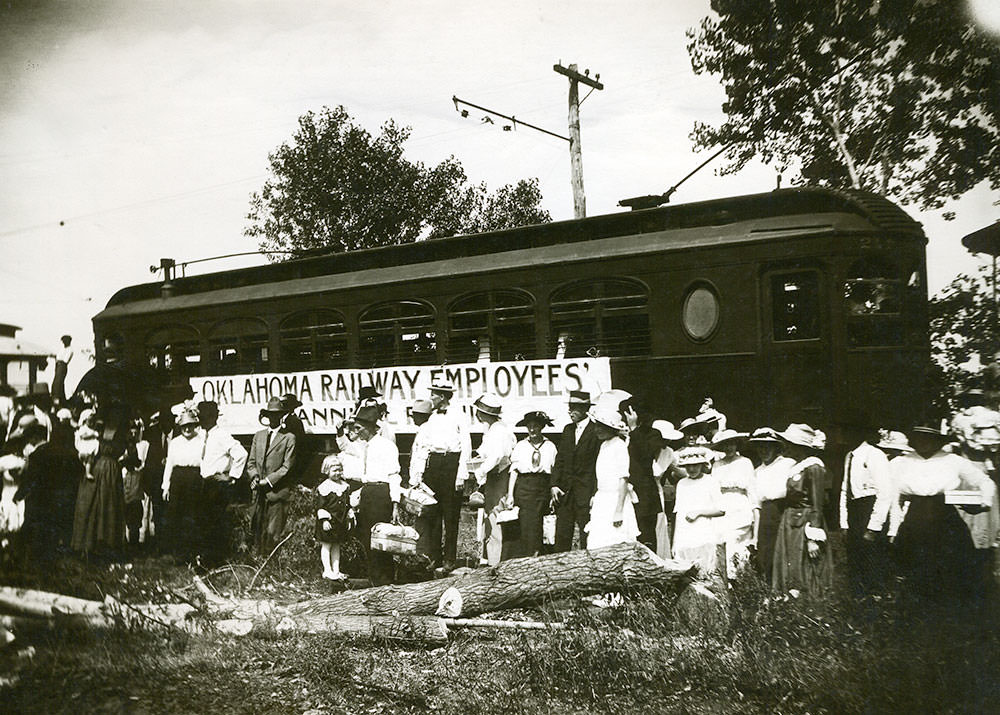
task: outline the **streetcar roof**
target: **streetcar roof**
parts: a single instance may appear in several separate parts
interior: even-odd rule
[[[461,274],[495,272],[539,263],[556,264],[606,257],[627,256],[766,240],[785,235],[798,237],[833,232],[869,231],[873,228],[922,236],[920,225],[892,203],[871,193],[804,187],[760,194],[640,210],[477,234],[297,259],[273,264],[173,279],[174,295],[161,298],[162,281],[140,284],[119,290],[94,320],[193,307],[209,302],[220,304],[265,299],[279,295],[305,294]]]

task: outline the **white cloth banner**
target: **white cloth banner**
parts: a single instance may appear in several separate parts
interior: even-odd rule
[[[344,419],[352,415],[360,388],[373,384],[389,408],[388,420],[395,433],[414,433],[415,429],[409,410],[415,400],[429,397],[429,388],[433,379],[448,378],[457,389],[451,403],[470,414],[470,430],[481,431],[483,426],[472,418],[474,400],[488,390],[500,396],[504,406],[502,417],[512,426],[528,411],[545,411],[555,424],[554,429],[561,429],[568,421],[567,402],[570,391],[583,390],[595,396],[611,388],[609,358],[579,358],[508,362],[489,362],[440,366],[409,366],[359,370],[326,370],[279,374],[273,373],[190,378],[195,401],[210,400],[217,402],[220,409],[220,424],[235,434],[251,434],[261,429],[260,412],[271,398],[293,392],[303,404],[296,412],[310,433],[334,433]]]

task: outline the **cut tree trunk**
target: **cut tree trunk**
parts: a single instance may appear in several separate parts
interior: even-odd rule
[[[293,618],[307,614],[314,618],[352,614],[385,615],[399,614],[434,615],[444,590],[454,586],[462,596],[462,616],[471,616],[513,608],[536,605],[559,598],[655,588],[679,591],[694,578],[694,568],[690,563],[662,560],[646,547],[635,542],[618,544],[594,550],[583,550],[504,561],[494,567],[480,568],[470,573],[426,582],[370,588],[313,599],[288,606],[287,610]]]

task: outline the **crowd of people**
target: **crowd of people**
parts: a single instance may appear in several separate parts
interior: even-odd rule
[[[373,387],[365,387],[321,467],[321,482],[314,488],[316,533],[324,579],[345,579],[341,556],[348,540],[356,540],[363,554],[364,574],[374,585],[390,583],[397,577],[394,554],[373,544],[375,525],[397,525],[411,505],[420,551],[438,575],[457,568],[460,515],[465,503],[477,512],[477,560],[484,566],[519,557],[638,541],[662,557],[697,563],[702,572],[733,580],[743,568],[755,568],[777,593],[822,595],[834,582],[830,532],[844,529],[849,581],[858,595],[877,594],[895,577],[926,593],[973,594],[989,588],[1000,527],[996,456],[1000,441],[1000,413],[973,399],[944,426],[916,425],[904,433],[880,430],[859,412],[839,427],[848,448],[841,475],[832,474],[824,432],[802,422],[737,432],[708,399],[697,414],[675,423],[655,418],[642,397],[614,390],[596,396],[577,390],[567,396],[568,425],[550,440],[553,418],[538,409],[510,417],[501,397],[485,392],[471,406],[484,434],[473,451],[468,414],[453,402],[455,387],[439,378],[409,410],[416,429],[407,465],[402,465],[386,403]],[[261,425],[247,448],[220,426],[218,404],[186,402],[142,419],[116,399],[53,403],[44,388],[0,402],[4,442],[0,459],[0,529],[4,554],[42,562],[64,549],[86,556],[117,558],[143,546],[206,565],[224,559],[228,545],[227,508],[239,483],[249,487],[253,548],[265,557],[287,536],[287,506],[293,491],[301,486],[307,452],[295,394],[271,398],[259,414]]]

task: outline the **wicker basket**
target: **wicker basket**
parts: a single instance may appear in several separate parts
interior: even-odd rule
[[[400,508],[406,512],[414,516],[419,516],[424,515],[434,510],[437,505],[437,501],[434,497],[423,490],[418,488],[402,489],[400,501]]]

